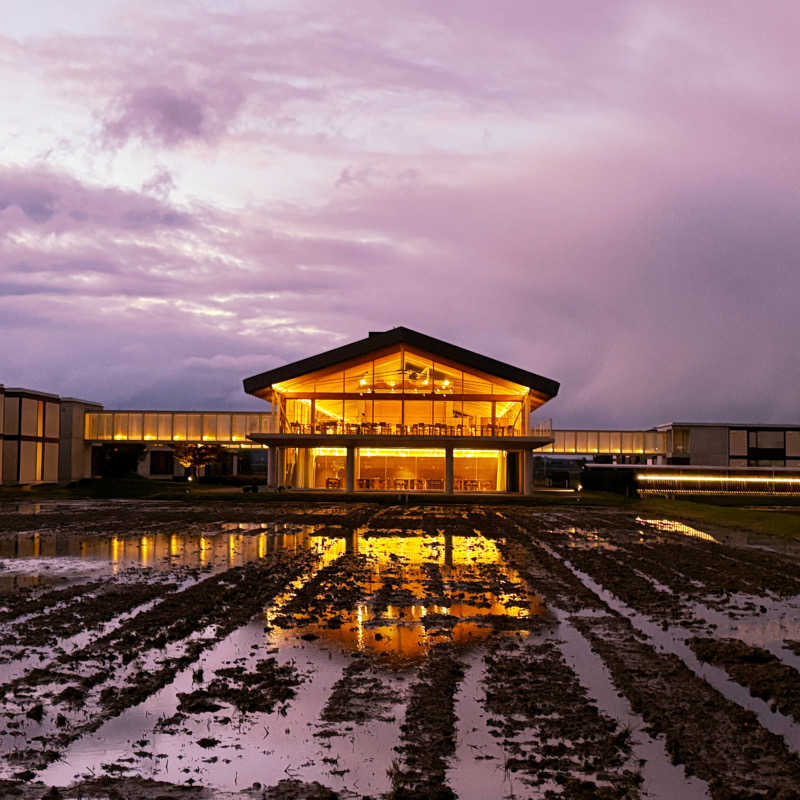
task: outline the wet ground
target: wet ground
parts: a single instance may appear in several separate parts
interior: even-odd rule
[[[0,506],[0,797],[476,798],[797,798],[800,794],[800,547],[621,511],[589,508],[542,509],[498,506],[244,505],[130,501]]]

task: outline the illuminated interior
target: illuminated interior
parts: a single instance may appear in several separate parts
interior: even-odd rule
[[[272,386],[269,398],[277,410],[279,433],[333,433],[401,435],[446,435],[466,436],[521,435],[524,431],[524,406],[530,392],[527,387],[436,360],[428,355],[404,347],[346,366],[320,370]]]
[[[354,487],[360,490],[415,492],[444,491],[446,482],[445,450],[434,448],[401,448],[365,447],[356,449]],[[283,467],[282,484],[294,488],[323,489],[345,489],[347,449],[343,447],[320,447],[316,448],[285,448]],[[506,490],[506,464],[508,456],[505,451],[455,449],[453,455],[453,488],[455,492],[497,492]]]
[[[552,434],[554,441],[537,449],[541,453],[578,454],[629,454],[662,455],[666,453],[666,433],[657,431],[609,431],[587,430],[554,430]]]
[[[168,442],[174,441],[201,442],[225,442],[248,443],[248,435],[252,433],[267,433],[272,431],[272,415],[257,413],[197,413],[175,412],[119,411],[86,412],[84,439],[101,441]]]

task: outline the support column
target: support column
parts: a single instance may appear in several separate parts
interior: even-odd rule
[[[269,488],[276,488],[280,485],[281,479],[281,452],[279,447],[270,444],[268,458],[268,479],[267,484]]]
[[[345,479],[345,488],[348,493],[352,493],[354,489],[355,461],[355,447],[351,445],[352,446],[347,446]]]
[[[451,496],[454,492],[454,449],[451,445],[445,448],[445,493]]]
[[[533,492],[533,454],[532,450],[528,449],[523,451],[521,460],[522,464],[521,474],[522,486],[522,493],[525,495],[531,495]]]
[[[239,455],[234,453],[232,456],[232,475],[237,477],[238,473],[238,463]]]

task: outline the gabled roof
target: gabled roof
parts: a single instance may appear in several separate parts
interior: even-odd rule
[[[391,346],[405,344],[451,361],[527,387],[536,392],[551,398],[558,393],[559,383],[550,379],[418,332],[405,327],[398,327],[382,332],[370,332],[368,337],[254,376],[243,379],[244,391],[251,394],[259,394],[273,385],[313,372],[347,362]]]

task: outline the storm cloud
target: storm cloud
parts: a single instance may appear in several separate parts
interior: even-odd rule
[[[0,171],[0,381],[95,399],[110,406],[246,408],[258,403],[240,392],[242,377],[394,325],[407,325],[561,381],[561,396],[541,410],[559,426],[650,426],[674,419],[798,422],[800,254],[800,105],[793,85],[800,57],[794,41],[800,9],[780,2],[764,10],[718,2],[509,3],[450,2],[255,4],[222,13],[218,4],[86,3],[85,23],[31,22],[12,14],[0,46],[0,98],[8,112]]]

